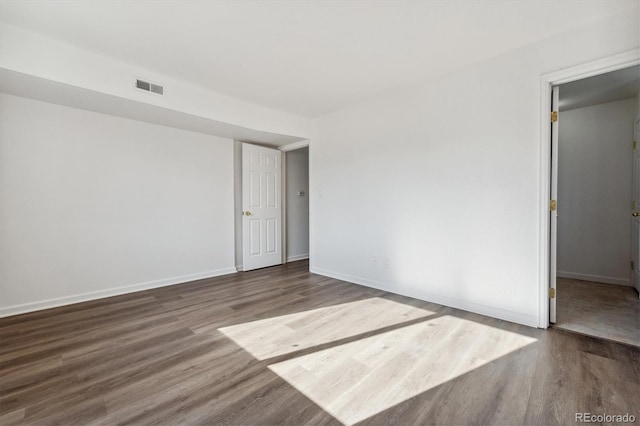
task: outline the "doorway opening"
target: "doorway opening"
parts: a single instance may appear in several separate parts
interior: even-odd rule
[[[247,271],[294,262],[308,262],[309,256],[309,141],[303,141],[277,148],[269,145],[234,141],[234,206],[235,262],[237,271]]]
[[[285,263],[301,261],[307,261],[309,257],[309,146],[304,146],[291,150],[285,151],[283,160],[285,177],[283,181],[284,187],[283,192],[284,209],[283,207],[285,225],[283,228],[284,232],[283,241],[285,242],[284,259]]]
[[[550,203],[545,206],[549,233],[548,242],[549,321],[557,328],[640,346],[640,302],[637,291],[640,286],[637,276],[640,234],[640,199],[640,160],[640,149],[634,149],[634,141],[639,140],[640,114],[640,68],[636,54],[609,58],[607,67],[592,66],[593,70],[585,73],[585,68],[564,71],[565,76],[542,78],[551,95],[548,100],[559,114],[551,117],[549,129],[548,186]]]
[[[633,187],[634,131],[640,87],[640,66],[635,66],[556,86],[559,92],[557,200],[558,204],[557,265],[557,313],[555,327],[614,340],[640,345],[640,302],[633,286],[632,222],[637,221],[632,215],[639,200],[633,198]]]

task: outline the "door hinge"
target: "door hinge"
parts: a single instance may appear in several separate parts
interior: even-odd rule
[[[551,114],[551,122],[557,122],[558,120],[558,112],[556,111],[552,111]]]
[[[556,211],[557,207],[557,201],[555,200],[550,200],[550,211]]]
[[[556,292],[555,288],[549,288],[549,297],[552,299],[556,297]]]
[[[632,261],[630,263],[630,268],[632,271],[635,270],[635,263],[636,262]]]
[[[633,149],[637,149],[637,141],[633,141]]]

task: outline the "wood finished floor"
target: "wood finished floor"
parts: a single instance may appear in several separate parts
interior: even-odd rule
[[[554,327],[596,337],[633,345],[640,347],[640,302],[637,291],[633,287],[615,285],[563,278],[559,277],[557,281],[557,321]]]
[[[575,424],[574,412],[640,415],[640,349],[557,330],[533,329],[311,274],[306,260],[263,270],[241,273],[0,319],[0,424],[65,425],[114,424],[167,425],[185,424],[284,425],[357,423],[374,425],[449,424]]]

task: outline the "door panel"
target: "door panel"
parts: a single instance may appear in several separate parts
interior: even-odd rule
[[[276,194],[276,187],[280,185],[275,183],[277,177],[275,173],[265,172],[266,184],[266,207],[271,208],[276,208],[277,197]]]
[[[632,225],[632,245],[634,265],[634,269],[632,272],[632,278],[633,284],[636,289],[640,295],[640,217],[634,217]]]
[[[255,256],[260,255],[261,251],[260,246],[261,248],[261,221],[259,220],[249,219],[250,225],[250,236],[251,240],[250,245],[250,255]]]
[[[260,207],[260,173],[255,171],[249,171],[249,192],[250,196],[249,203],[249,207],[256,208]]]
[[[242,144],[242,151],[243,167],[242,171],[243,181],[243,270],[250,270],[275,265],[282,263],[281,233],[281,155],[280,151],[248,144]]]
[[[266,219],[267,228],[266,233],[267,233],[266,240],[266,253],[272,254],[276,252],[277,250],[276,236],[277,228],[276,220],[272,219]]]
[[[638,173],[640,170],[640,154],[638,154],[639,149],[633,149],[633,174],[632,191],[633,201],[636,201],[635,211],[640,211],[640,207],[636,204],[640,202],[640,173]]]

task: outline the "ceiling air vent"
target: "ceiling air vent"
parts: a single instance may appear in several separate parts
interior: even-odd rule
[[[147,92],[152,93],[159,95],[164,95],[164,86],[140,79],[136,79],[135,86],[136,89]]]

